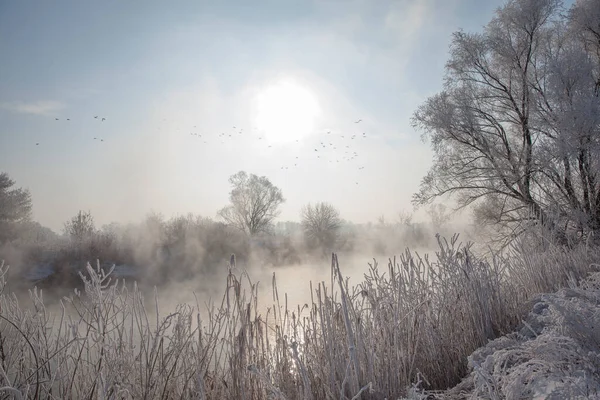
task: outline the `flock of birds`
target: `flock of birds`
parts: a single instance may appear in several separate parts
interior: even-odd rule
[[[102,122],[106,121],[106,117],[101,117],[96,115],[93,118]],[[93,140],[98,140],[101,142],[105,141],[104,140],[103,138],[93,137]],[[56,117],[53,119],[56,121],[60,121],[60,118]],[[37,146],[39,146],[40,145],[39,141],[34,144]],[[71,121],[71,119],[69,118],[65,118],[66,121]]]
[[[352,146],[353,142],[360,138],[364,139],[368,138],[366,132],[362,132],[357,134],[333,134],[331,130],[326,130],[314,147],[313,152],[317,159],[326,158],[329,163],[351,162],[359,157],[358,152]],[[235,138],[245,134],[244,129],[233,125],[231,133],[220,132],[216,138],[221,144],[225,144],[227,140],[235,140]],[[188,134],[192,137],[200,139],[206,144],[210,143],[209,135],[204,135],[193,131]],[[298,167],[300,156],[295,156],[293,163],[293,167]],[[288,170],[292,166],[291,162],[290,165],[284,165],[279,168],[282,170]],[[254,139],[261,141],[266,137],[259,135]],[[363,119],[357,119],[353,124],[360,124]],[[357,170],[363,170],[365,166],[356,166]],[[266,148],[272,148],[273,144],[265,144]],[[295,139],[296,144],[300,142],[300,139]],[[193,126],[194,130],[198,126]],[[359,181],[354,183],[358,185]]]
[[[360,156],[352,145],[359,141],[355,139],[367,139],[366,132],[351,134],[333,134],[331,130],[326,130],[315,143],[312,153],[319,159],[326,159],[329,163],[352,162]],[[233,125],[231,133],[220,132],[216,138],[221,144],[225,144],[227,140],[233,140],[241,135],[245,135],[244,129]],[[193,131],[189,133],[190,137],[201,139],[206,145],[211,141],[208,135],[204,135]],[[282,170],[287,170],[291,168],[298,168],[300,156],[295,156],[292,167],[292,162],[288,165],[284,165],[279,168]],[[96,115],[92,118],[102,123],[107,120],[106,117]],[[262,141],[266,137],[260,135],[253,137],[257,140]],[[93,140],[104,142],[104,138],[93,137]],[[360,166],[356,165],[356,170],[363,170],[366,166]],[[363,119],[357,119],[353,124],[360,124]],[[274,146],[271,144],[266,144],[267,149]],[[60,121],[60,118],[54,117],[54,121]],[[301,139],[294,139],[297,144]],[[71,121],[71,118],[65,118],[66,121]],[[39,147],[39,141],[34,144]],[[190,130],[197,129],[196,125]],[[358,180],[354,184],[359,185]],[[257,132],[257,127],[253,129]],[[162,122],[166,122],[165,118]]]

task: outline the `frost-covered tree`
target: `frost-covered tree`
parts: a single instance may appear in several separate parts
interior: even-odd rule
[[[398,223],[402,226],[407,227],[411,227],[413,223],[413,214],[407,211],[403,210],[398,213]]]
[[[260,233],[269,231],[272,227],[272,223],[279,213],[279,207],[285,200],[280,189],[273,185],[268,178],[264,176],[260,177],[253,174],[248,175],[245,171],[240,171],[230,177],[229,181],[233,188],[229,196],[231,204],[221,209],[218,213],[227,223],[239,229],[252,236]]]
[[[314,205],[309,204],[303,207],[301,211],[301,222],[305,240],[308,246],[319,248],[325,250],[331,250],[337,241],[342,223],[339,212],[332,204],[321,202]]]
[[[32,208],[32,201],[29,191],[21,188],[14,188],[15,182],[5,173],[0,173],[0,243],[12,240],[19,236],[19,229],[24,223],[29,221]]]
[[[77,214],[64,224],[64,230],[65,234],[69,236],[73,241],[79,242],[92,237],[96,231],[95,227],[94,220],[90,212],[85,212],[80,210]]]
[[[439,229],[445,225],[450,219],[450,216],[447,212],[447,207],[443,204],[431,204],[428,210],[426,211],[429,216],[431,220],[432,227],[435,229]]]
[[[500,224],[516,233],[528,221],[550,228],[561,235],[571,232],[600,235],[600,100],[599,96],[600,24],[600,2],[596,0],[577,1],[567,14],[559,0],[511,0],[497,10],[496,15],[481,33],[455,32],[452,41],[443,91],[429,98],[414,114],[413,123],[431,143],[434,151],[434,162],[414,199],[415,204],[425,204],[440,196],[453,194],[460,207],[473,205],[478,222]]]

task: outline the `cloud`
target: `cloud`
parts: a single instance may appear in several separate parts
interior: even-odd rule
[[[427,19],[432,17],[434,9],[430,1],[426,0],[420,0],[407,4],[394,4],[389,10],[385,17],[385,21],[384,26],[387,31],[395,35],[399,39],[403,41],[411,39],[424,25]]]
[[[30,102],[14,101],[12,102],[6,102],[0,103],[0,108],[5,109],[12,112],[45,116],[52,116],[57,114],[61,110],[65,108],[65,104],[57,101],[36,101]]]
[[[365,0],[314,0],[323,23],[317,26],[309,25],[310,31],[304,32],[304,37],[313,40],[305,54],[319,55],[326,59],[329,68],[339,65],[341,73],[345,75],[353,68],[371,76],[371,83],[378,83],[382,86],[402,87],[405,83],[404,72],[422,38],[428,35],[439,23],[440,18],[447,18],[445,11],[451,11],[448,5],[437,5],[431,0],[402,0],[373,2]],[[285,37],[287,45],[297,39]]]

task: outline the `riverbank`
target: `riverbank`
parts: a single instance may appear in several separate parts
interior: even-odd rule
[[[449,390],[434,394],[439,399],[600,399],[600,273],[596,272],[576,286],[550,294],[539,295],[530,302],[531,310],[517,331],[494,340],[474,352],[468,359],[470,373],[460,384]]]

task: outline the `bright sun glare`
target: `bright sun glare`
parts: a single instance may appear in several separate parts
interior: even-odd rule
[[[319,104],[316,96],[311,90],[293,81],[283,80],[268,86],[260,91],[256,99],[257,112],[256,117],[256,125],[258,130],[263,133],[268,141],[275,143],[284,143],[298,140],[309,134],[314,130],[317,118],[320,112]]]

